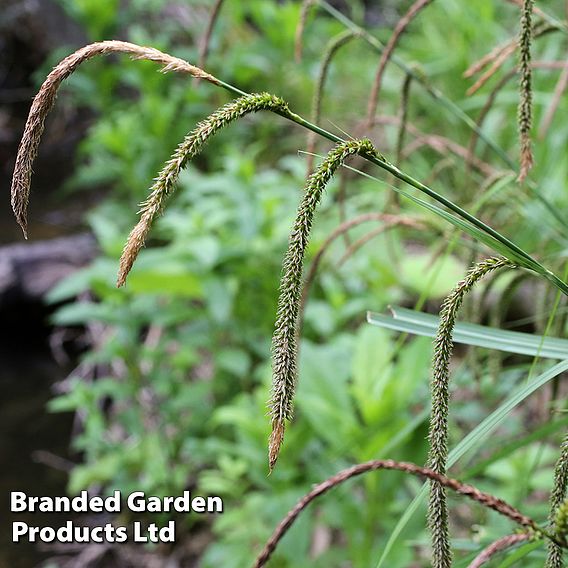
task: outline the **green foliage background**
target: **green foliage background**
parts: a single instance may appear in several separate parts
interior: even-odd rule
[[[66,191],[76,192],[105,187],[105,198],[87,217],[101,248],[101,256],[87,269],[63,282],[51,295],[52,302],[82,296],[58,310],[54,322],[60,325],[88,324],[102,331],[81,364],[86,376],[74,378],[68,392],[53,399],[51,410],[80,412],[84,430],[72,441],[84,460],[70,475],[70,492],[93,486],[171,496],[189,488],[200,494],[220,494],[227,511],[217,518],[183,517],[179,526],[191,536],[203,531],[210,535],[200,566],[248,566],[286,511],[315,483],[351,464],[380,457],[425,463],[431,342],[428,338],[404,338],[364,323],[365,310],[384,311],[389,304],[436,306],[463,273],[479,246],[404,198],[401,212],[424,217],[425,230],[395,229],[371,241],[339,267],[346,243],[337,239],[326,256],[308,301],[302,344],[296,414],[275,472],[267,478],[266,451],[269,424],[266,416],[270,379],[270,350],[281,262],[305,177],[305,131],[271,114],[252,116],[221,132],[182,176],[178,193],[158,222],[124,289],[114,289],[118,258],[139,204],[162,164],[193,125],[229,98],[211,85],[156,72],[156,65],[119,58],[92,60],[69,80],[57,104],[87,107],[98,114],[81,146],[76,172]],[[345,27],[315,8],[307,22],[302,63],[293,61],[294,37],[300,11],[299,2],[227,1],[215,28],[207,70],[247,91],[269,91],[285,98],[293,109],[308,115],[320,58],[329,39]],[[305,512],[278,549],[272,566],[375,566],[393,529],[421,485],[394,472],[378,472],[342,486]],[[493,47],[517,34],[518,10],[508,3],[437,0],[411,25],[396,52],[471,116],[477,116],[496,80],[470,98],[463,70]],[[462,159],[424,145],[404,160],[404,169],[498,229],[554,270],[562,266],[568,242],[565,229],[511,175],[490,186],[484,174],[466,169]],[[527,410],[516,411],[500,424],[498,435],[460,461],[451,473],[492,492],[544,521],[560,431],[567,423],[561,414],[535,416],[531,398]],[[94,40],[117,38],[155,47],[194,62],[209,4],[185,1],[175,15],[163,0],[134,0],[128,3],[60,0]],[[531,358],[510,359],[492,374],[487,352],[479,351],[476,367],[460,356],[453,373],[456,392],[451,436],[455,445],[528,376]],[[322,127],[351,133],[363,117],[379,54],[358,39],[340,51],[333,63],[324,99]],[[568,101],[563,97],[552,129],[535,146],[537,190],[561,212],[568,207],[566,146]],[[456,546],[463,551],[456,566],[466,565],[476,550],[512,529],[495,515],[453,499]],[[472,133],[414,84],[409,105],[410,121],[420,132],[444,136],[466,147]],[[484,126],[485,133],[515,157],[517,89],[514,79],[500,92]],[[368,171],[381,180],[352,176],[347,187],[346,216],[385,209],[393,180],[378,170]],[[412,518],[389,556],[387,566],[429,565],[423,510]],[[311,258],[338,223],[338,182],[333,182],[316,219],[309,254]],[[385,78],[378,115],[398,116],[403,76],[392,64]],[[535,72],[535,125],[550,103],[559,71]],[[536,41],[534,59],[562,60],[566,53],[566,35],[554,32]],[[369,132],[379,150],[392,159],[398,128],[388,125]],[[392,2],[384,4],[385,21],[370,31],[386,41],[396,18],[410,3]],[[531,313],[541,327],[553,305],[554,291],[531,287],[545,298]],[[476,154],[495,170],[507,170],[481,141]],[[542,566],[542,549],[517,562],[518,566]],[[364,7],[353,1],[351,17],[361,23]],[[563,2],[550,1],[547,10],[562,17]],[[368,224],[350,232],[352,241],[369,231]],[[509,277],[495,279],[496,294],[505,289]],[[313,552],[315,533],[324,541],[321,551]],[[64,55],[56,52],[46,69]],[[327,151],[328,143],[320,140],[318,151]]]

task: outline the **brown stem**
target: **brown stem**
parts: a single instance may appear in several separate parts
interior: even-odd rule
[[[506,46],[493,61],[491,65],[476,81],[472,86],[467,89],[466,94],[470,97],[477,92],[480,88],[484,86],[489,79],[498,71],[506,60],[516,51],[517,43],[515,42]]]
[[[547,110],[542,122],[539,133],[539,138],[543,140],[551,124],[557,109],[560,103],[562,96],[568,87],[568,63],[566,63],[555,87],[553,99]]]
[[[215,24],[217,20],[224,0],[216,0],[210,15],[205,33],[200,41],[199,50],[199,67],[204,68],[205,66],[209,51],[212,34]]]
[[[491,65],[466,92],[469,97],[480,89],[502,66],[505,61],[515,52],[518,45],[518,39],[515,38],[497,47],[469,67],[463,74],[464,78],[469,78],[491,63]],[[541,37],[555,30],[555,28],[546,24],[535,26],[534,33],[534,39]]]
[[[403,150],[401,156],[401,160],[405,159],[413,152],[425,145],[429,146],[437,152],[445,156],[448,151],[466,160],[469,150],[450,139],[439,135],[432,135],[423,133],[411,123],[406,123],[405,130],[414,136],[415,140],[406,146]],[[472,163],[480,172],[486,176],[490,176],[495,175],[496,171],[490,164],[480,159],[474,157]],[[380,124],[399,125],[402,120],[398,117],[385,115],[381,115],[374,118],[373,124]]]
[[[260,568],[267,563],[282,538],[301,513],[312,501],[335,487],[353,477],[369,472],[383,469],[401,471],[419,477],[433,480],[441,485],[469,498],[488,508],[493,510],[522,526],[536,532],[540,532],[538,527],[534,520],[524,515],[514,507],[502,500],[461,482],[412,463],[389,460],[375,460],[362,463],[342,471],[316,486],[299,501],[279,524],[255,561],[254,568]]]
[[[315,2],[315,0],[304,0],[301,7],[300,17],[296,28],[295,41],[295,59],[298,64],[302,58],[303,44],[303,35],[309,11],[311,7]]]
[[[484,549],[469,565],[468,568],[481,568],[481,566],[493,558],[498,553],[520,543],[530,539],[532,535],[525,533],[508,535],[497,540]]]
[[[497,172],[491,165],[475,157],[470,157],[468,149],[450,139],[436,135],[426,135],[418,137],[404,148],[402,157],[406,158],[423,146],[427,146],[444,156],[449,151],[461,158],[465,160],[470,159],[470,163],[486,177],[494,176]]]
[[[361,248],[373,239],[378,236],[382,234],[388,230],[396,225],[384,225],[374,229],[370,231],[366,234],[362,236],[350,245],[344,253],[340,258],[337,263],[337,268],[341,268],[346,261]]]
[[[470,78],[479,72],[485,67],[496,60],[504,52],[511,48],[511,46],[515,47],[517,42],[517,38],[515,38],[497,46],[470,66],[463,74],[463,78]]]
[[[431,0],[416,0],[405,14],[401,18],[398,22],[381,55],[371,93],[368,103],[367,116],[367,124],[369,128],[372,126],[375,113],[377,108],[379,95],[382,83],[382,80],[386,66],[403,33],[411,22],[418,14],[425,7],[433,1]]]

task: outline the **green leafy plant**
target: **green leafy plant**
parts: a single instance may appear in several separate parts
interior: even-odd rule
[[[17,158],[12,189],[12,206],[24,233],[32,167],[45,121],[60,84],[83,62],[97,54],[123,52],[161,64],[165,71],[183,72],[239,96],[202,120],[182,141],[155,180],[121,256],[118,283],[122,287],[148,237],[150,229],[189,162],[196,159],[206,141],[226,125],[262,109],[271,112],[310,131],[308,149],[313,152],[317,135],[336,144],[306,181],[284,259],[277,307],[271,294],[260,294],[261,302],[277,314],[272,346],[273,387],[269,405],[272,427],[269,443],[269,470],[274,468],[292,410],[297,380],[299,331],[306,297],[302,275],[315,212],[327,184],[349,155],[362,159],[352,171],[367,177],[366,184],[374,189],[378,180],[362,168],[377,166],[396,180],[395,190],[424,212],[444,237],[450,225],[473,241],[473,266],[443,302],[434,343],[427,469],[404,461],[376,460],[348,469],[314,489],[287,515],[257,560],[257,567],[268,561],[285,532],[310,501],[350,477],[377,469],[393,469],[432,480],[428,522],[432,537],[432,566],[442,568],[453,565],[445,487],[471,497],[483,506],[503,513],[524,528],[524,532],[495,539],[469,565],[480,566],[501,551],[529,540],[530,552],[546,541],[549,547],[548,566],[563,566],[566,466],[564,443],[557,464],[548,525],[541,525],[497,497],[446,477],[447,468],[488,436],[520,402],[567,369],[563,344],[546,338],[511,336],[492,329],[497,346],[516,353],[564,359],[532,379],[536,359],[528,372],[529,380],[449,451],[449,375],[457,312],[477,281],[499,268],[522,268],[556,289],[558,298],[568,295],[568,284],[526,249],[526,239],[512,240],[478,215],[474,202],[462,208],[458,193],[448,196],[403,169],[405,131],[410,131],[410,81],[419,85],[473,135],[468,150],[441,137],[415,136],[432,149],[451,148],[471,166],[478,138],[512,170],[515,165],[493,136],[487,134],[457,104],[431,86],[424,73],[393,53],[404,31],[430,2],[416,1],[402,18],[385,45],[323,1],[316,3],[350,29],[330,42],[321,66],[310,121],[295,112],[283,99],[267,93],[250,94],[177,57],[127,42],[96,42],[67,57],[51,72],[34,101]],[[237,314],[238,283],[212,275],[212,268],[228,272],[244,262],[249,272],[273,268],[277,246],[262,245],[269,221],[276,221],[278,205],[262,202],[262,227],[240,229],[249,236],[244,245],[234,246],[222,233],[225,221],[235,224],[238,214],[224,211],[233,189],[245,203],[251,198],[243,190],[214,187],[194,173],[196,198],[186,195],[185,213],[197,216],[188,224],[183,216],[165,214],[160,229],[176,236],[158,257],[152,249],[140,255],[139,272],[133,271],[125,295],[111,289],[111,261],[106,259],[62,286],[52,297],[57,300],[89,287],[104,301],[100,303],[72,304],[58,313],[60,324],[99,320],[115,332],[99,349],[99,362],[124,361],[121,388],[103,376],[89,386],[76,382],[72,391],[53,402],[54,409],[87,409],[91,416],[83,435],[82,449],[92,452],[91,464],[74,477],[75,489],[95,481],[116,481],[125,462],[137,472],[152,455],[154,471],[147,488],[161,493],[184,484],[188,478],[201,477],[202,485],[238,494],[243,472],[253,466],[260,470],[259,442],[267,433],[251,415],[261,415],[266,386],[261,364],[253,387],[249,376],[255,358],[260,359],[269,322],[264,313],[254,332],[239,325],[250,313]],[[320,312],[305,312],[307,323],[334,346],[337,361],[322,345],[305,343],[302,368],[312,366],[310,383],[298,393],[297,405],[309,423],[316,408],[318,419],[303,427],[325,439],[336,455],[363,461],[378,451],[393,451],[404,437],[417,437],[427,415],[409,421],[410,404],[398,405],[395,378],[408,376],[403,358],[396,360],[403,346],[380,335],[389,356],[373,356],[364,332],[355,342],[372,363],[354,371],[352,386],[341,363],[343,354],[354,346],[351,336],[330,334],[342,326],[331,311],[348,321],[359,305],[349,306],[336,290],[334,280],[327,280],[327,299],[342,309],[329,311],[320,300]],[[377,101],[389,60],[403,70],[403,101],[396,140],[396,166],[367,139],[346,140],[316,124],[321,116],[323,88],[332,58],[351,38],[360,38],[383,53],[368,103],[367,129],[375,126]],[[531,134],[533,102],[531,42],[539,25],[564,34],[567,25],[541,11],[533,25],[533,1],[524,0],[521,11],[518,125],[521,146],[518,178],[549,218],[559,240],[566,239],[566,222],[528,175],[533,164]],[[106,429],[99,411],[103,398],[112,394],[114,404],[129,411],[120,426],[139,435],[126,460],[122,455],[122,440],[100,439]],[[207,363],[198,364],[201,353],[215,358],[215,367],[239,378],[239,384],[230,386],[217,382],[208,401],[202,381],[185,390],[181,385],[185,372],[208,378]],[[314,464],[313,455],[325,460],[326,452],[305,446],[300,424],[296,437],[291,427],[287,452],[298,452],[291,463],[306,461],[314,474],[330,473],[325,466]],[[479,198],[488,202],[506,189],[513,176],[476,163],[486,175],[486,192]],[[217,427],[240,426],[240,438],[234,445],[219,443],[208,426],[196,427],[207,412],[214,412]],[[372,432],[383,425],[389,404],[400,409],[402,421],[351,448],[345,445],[356,431]],[[476,68],[494,64],[476,88],[480,88],[516,49],[510,42],[480,60]],[[118,234],[103,214],[93,217],[92,223],[112,257],[117,249]],[[383,565],[395,541],[424,496],[423,489],[405,511],[384,547],[378,566]],[[432,324],[408,319],[394,329],[432,335]],[[304,2],[296,39],[299,57],[309,9],[315,2]],[[480,328],[462,327],[461,341],[480,345]],[[199,466],[212,462],[222,447],[225,458],[215,465],[226,474],[218,476],[212,468],[201,474]],[[162,423],[171,424],[180,412],[179,428],[163,444]],[[273,173],[272,188],[284,182],[293,187],[299,176]],[[436,280],[425,283],[419,275],[416,285],[426,300]],[[480,244],[500,256],[476,261]],[[131,410],[135,399],[148,409],[145,420]],[[398,187],[402,183],[437,202],[438,206]],[[400,215],[392,225],[424,228]],[[371,549],[357,559],[362,566],[379,552]],[[417,390],[419,373],[415,369],[406,386]],[[345,233],[360,223],[345,221],[337,235]],[[318,374],[317,366],[326,358],[335,363]],[[420,343],[414,343],[418,362],[426,360]],[[256,474],[249,474],[259,487],[270,483]],[[200,456],[194,468],[186,463],[187,455]],[[202,227],[218,234],[217,240],[203,236]],[[297,476],[296,467],[286,468],[284,478]],[[221,5],[219,1],[212,15],[208,37]],[[237,315],[234,328],[226,326],[232,311]],[[214,346],[226,342],[233,346],[216,353]],[[193,266],[191,275],[180,268],[186,260]],[[240,389],[252,388],[252,397],[243,399]],[[235,530],[241,518],[237,515],[227,523]],[[528,375],[523,367],[515,369],[517,378]],[[369,485],[369,494],[377,496],[378,486]],[[246,162],[239,156],[236,168],[246,168]],[[166,301],[157,294],[165,290],[171,295]],[[182,432],[192,425],[191,440]],[[151,389],[147,383],[151,369],[154,381]],[[141,331],[145,336],[142,349],[139,345]],[[422,443],[414,456],[421,459]],[[263,279],[263,291],[272,284]],[[249,247],[258,255],[256,264]],[[242,224],[250,224],[250,212]],[[157,316],[165,302],[167,310]],[[384,370],[373,376],[377,366]]]

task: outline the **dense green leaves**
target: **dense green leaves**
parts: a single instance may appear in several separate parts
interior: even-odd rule
[[[429,337],[435,332],[436,316],[395,307],[393,316],[373,315],[369,326],[364,321],[365,311],[384,312],[388,304],[428,306],[431,312],[478,252],[504,255],[546,286],[531,288],[528,317],[542,323],[549,310],[554,338],[534,326],[525,334],[459,323],[454,341],[529,356],[562,360],[546,371],[535,363],[533,375],[514,358],[489,373],[492,358],[455,359],[454,377],[459,395],[453,405],[451,462],[462,466],[463,474],[510,498],[541,520],[547,517],[541,494],[533,494],[533,485],[502,481],[530,475],[518,463],[535,465],[541,490],[564,418],[549,417],[530,397],[568,368],[564,315],[555,312],[550,290],[568,291],[559,277],[568,243],[564,230],[566,162],[557,157],[568,136],[567,121],[558,120],[546,139],[536,146],[535,182],[520,187],[514,180],[516,85],[505,84],[480,128],[474,124],[493,84],[469,99],[462,74],[471,63],[514,35],[517,9],[509,3],[438,0],[405,33],[385,77],[377,125],[369,134],[382,154],[373,164],[356,163],[366,176],[328,185],[305,258],[309,263],[339,222],[372,210],[420,219],[420,228],[397,228],[366,241],[377,226],[357,226],[329,246],[310,289],[301,340],[297,410],[277,471],[266,478],[267,409],[270,345],[282,259],[305,177],[305,165],[296,150],[304,148],[305,120],[250,117],[217,136],[180,179],[179,192],[155,227],[123,291],[113,287],[118,257],[139,203],[160,167],[188,130],[228,99],[224,92],[158,74],[152,66],[119,60],[105,67],[94,62],[72,78],[59,103],[87,105],[99,114],[80,150],[79,166],[69,186],[75,190],[104,186],[112,191],[88,218],[101,250],[100,259],[60,284],[50,295],[51,302],[71,301],[54,315],[55,324],[86,327],[94,340],[67,392],[55,396],[51,410],[79,412],[83,427],[73,444],[85,459],[71,474],[72,491],[96,484],[104,488],[175,494],[188,486],[223,495],[227,511],[208,525],[192,518],[183,529],[207,532],[201,565],[239,567],[250,564],[259,545],[306,489],[344,466],[374,458],[398,458],[423,463],[426,455],[427,388],[432,350],[428,337],[396,338],[382,327]],[[300,519],[276,553],[274,566],[318,567],[386,565],[401,568],[428,560],[424,520],[417,512],[424,492],[416,481],[377,473],[356,487],[344,486]],[[282,96],[302,116],[307,115],[320,54],[330,38],[345,30],[346,17],[329,18],[315,5],[304,34],[304,60],[297,65],[291,57],[300,4],[255,0],[233,3],[220,15],[207,69],[244,91],[266,90]],[[162,0],[133,1],[125,13],[117,4],[84,1],[68,6],[94,39],[113,31],[117,13],[130,40],[153,45],[195,62],[201,30],[200,1],[178,7],[183,18],[168,18]],[[345,46],[331,65],[319,132],[332,139],[349,138],[362,114],[376,64],[376,55],[363,40]],[[394,26],[398,2],[384,2],[384,12],[352,2],[350,16],[385,44]],[[394,165],[402,74],[397,68],[414,74],[408,109],[409,130],[400,164]],[[551,103],[558,73],[543,69],[536,71],[535,121]],[[474,509],[468,510],[467,523],[478,526],[483,542],[511,528]],[[564,60],[563,36],[551,33],[534,44],[538,58]],[[481,170],[464,163],[464,155],[432,144],[448,139],[467,151],[473,129],[480,136],[474,156],[484,164]],[[505,287],[488,283],[487,293],[498,306]],[[389,197],[393,186],[405,197],[397,210]],[[463,528],[458,539],[472,543],[475,536]],[[561,15],[561,1],[555,0],[546,10]],[[485,316],[486,305],[477,299],[472,308]],[[319,137],[317,151],[325,154],[327,141]],[[529,554],[524,546],[514,556]]]

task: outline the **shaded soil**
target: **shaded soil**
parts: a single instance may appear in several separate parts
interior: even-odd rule
[[[29,568],[48,556],[33,545],[11,543],[12,522],[17,520],[40,526],[60,526],[66,519],[61,515],[10,514],[9,509],[9,491],[23,491],[31,495],[64,495],[67,478],[65,473],[38,462],[38,452],[44,451],[65,458],[68,454],[73,419],[71,414],[51,414],[46,411],[46,404],[51,395],[50,386],[64,378],[68,371],[55,363],[47,346],[47,329],[43,324],[45,309],[39,305],[20,305],[2,313],[2,330],[0,340],[0,425],[0,486],[4,501],[0,518],[0,568]]]

